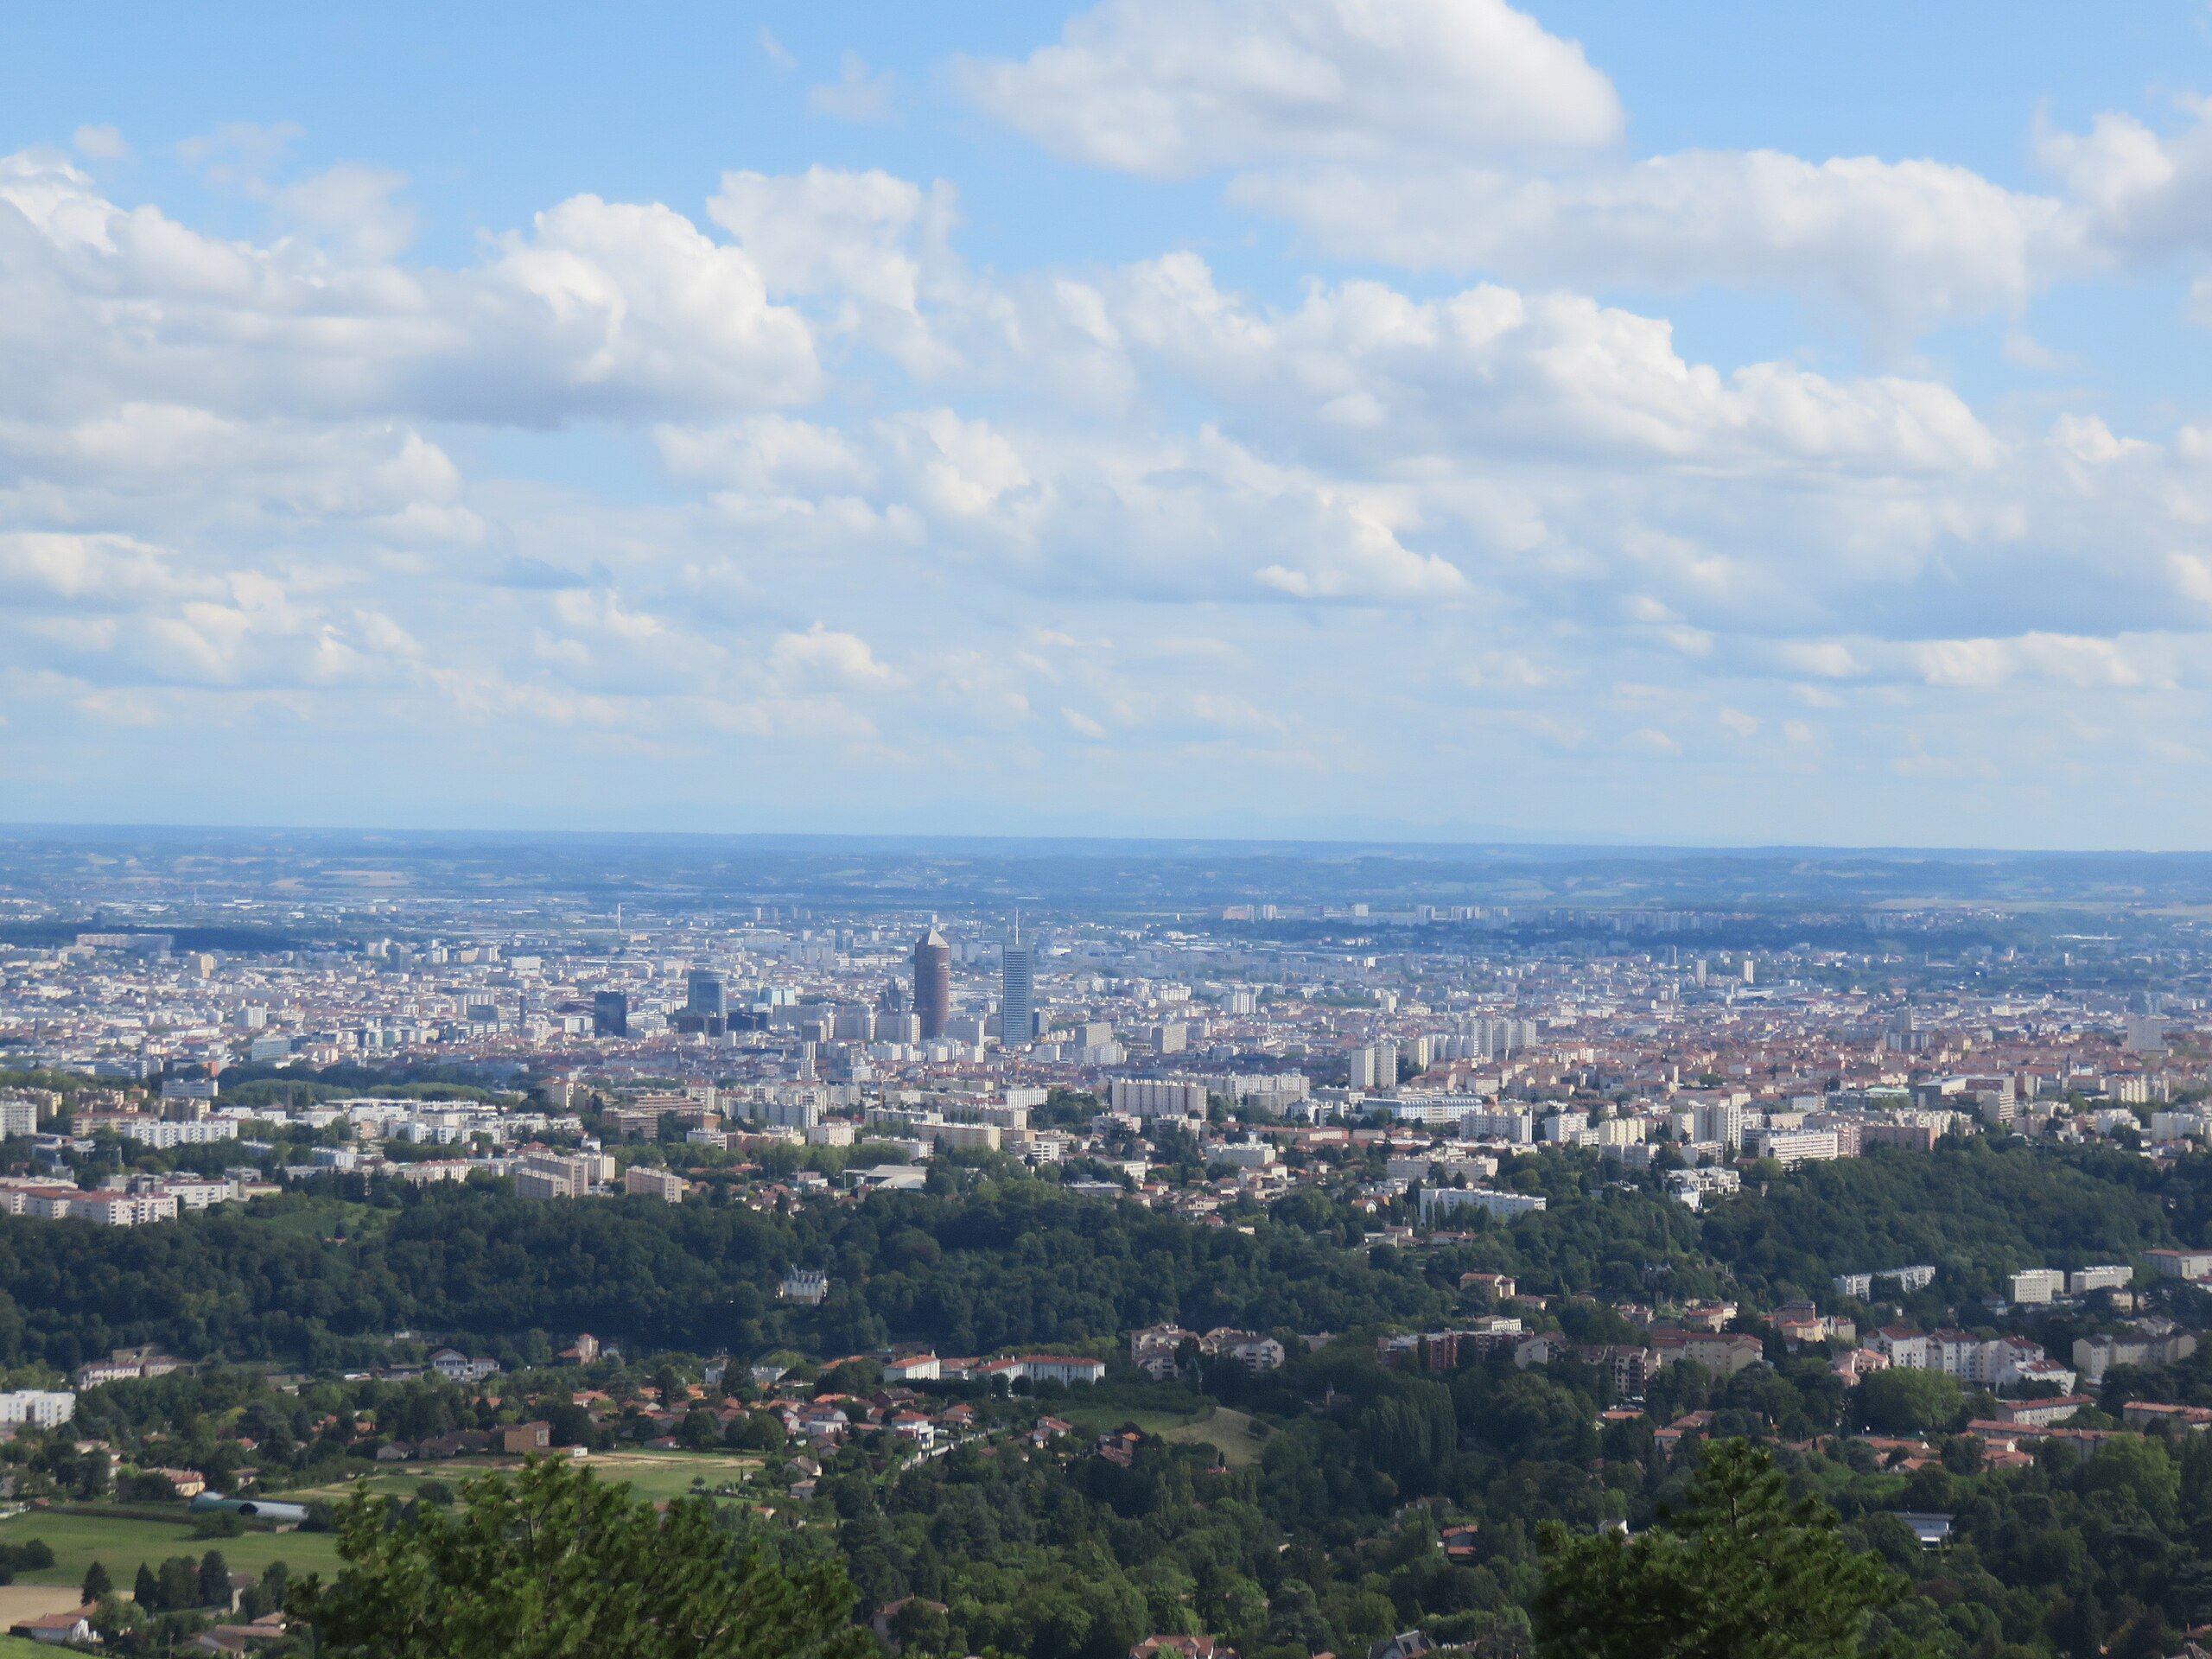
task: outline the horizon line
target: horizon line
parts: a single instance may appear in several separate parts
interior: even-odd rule
[[[1400,836],[1341,836],[1154,833],[1135,835],[865,830],[733,830],[482,827],[430,824],[389,825],[26,821],[0,820],[0,841],[43,836],[66,838],[130,835],[295,836],[410,838],[449,836],[490,842],[610,841],[875,844],[887,847],[1191,848],[1483,854],[1586,854],[1602,856],[1853,856],[1890,859],[2212,859],[2212,849],[2093,848],[1870,843],[1582,841],[1516,836],[1439,839]]]

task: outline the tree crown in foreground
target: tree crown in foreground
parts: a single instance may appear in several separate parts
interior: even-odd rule
[[[1616,1532],[1575,1535],[1554,1522],[1542,1529],[1546,1580],[1535,1610],[1539,1648],[1545,1659],[1844,1659],[1858,1651],[1870,1613],[1896,1594],[1895,1580],[1877,1556],[1850,1550],[1834,1510],[1817,1499],[1793,1500],[1770,1454],[1743,1441],[1722,1441],[1710,1446],[1688,1489],[1687,1503],[1633,1540]]]
[[[469,1484],[451,1511],[358,1492],[340,1512],[340,1548],[346,1564],[332,1584],[310,1576],[287,1599],[287,1611],[315,1625],[323,1654],[340,1659],[849,1659],[874,1645],[848,1622],[852,1592],[841,1570],[823,1564],[786,1572],[753,1549],[735,1549],[705,1500],[676,1499],[662,1514],[652,1502],[564,1459],[537,1459],[511,1478],[495,1474]]]

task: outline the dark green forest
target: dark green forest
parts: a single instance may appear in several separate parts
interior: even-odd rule
[[[1472,1239],[1409,1252],[1362,1243],[1376,1219],[1311,1186],[1217,1226],[1067,1193],[1053,1182],[1001,1171],[972,1171],[967,1188],[761,1212],[715,1189],[708,1202],[671,1206],[637,1198],[565,1205],[520,1201],[498,1185],[413,1187],[331,1176],[305,1190],[137,1230],[95,1230],[0,1216],[0,1360],[70,1367],[118,1344],[157,1341],[179,1354],[323,1367],[367,1362],[392,1331],[414,1330],[529,1359],[533,1341],[584,1331],[643,1348],[747,1354],[783,1345],[830,1354],[919,1341],[950,1354],[1102,1341],[1157,1321],[1305,1332],[1440,1324],[1458,1306],[1458,1276],[1473,1268],[1513,1272],[1526,1290],[1613,1300],[1732,1294],[1767,1306],[1796,1294],[1829,1300],[1829,1275],[1925,1260],[1943,1273],[1925,1300],[1961,1303],[1999,1289],[2018,1267],[2131,1260],[2152,1245],[2202,1241],[2212,1216],[2212,1156],[2162,1167],[2117,1153],[2054,1154],[1973,1141],[1926,1154],[1888,1154],[1775,1174],[1700,1216],[1592,1158],[1525,1157],[1499,1179],[1548,1193],[1551,1208],[1505,1227],[1471,1221]],[[794,1264],[828,1269],[833,1294],[819,1310],[779,1305],[775,1286]]]
[[[626,1408],[599,1422],[557,1405],[564,1436],[661,1433],[633,1397],[648,1378],[661,1398],[715,1355],[791,1351],[820,1361],[908,1342],[956,1354],[1080,1345],[1116,1359],[1103,1390],[968,1396],[999,1435],[926,1460],[883,1430],[863,1431],[830,1455],[804,1503],[723,1504],[720,1525],[781,1560],[841,1566],[862,1618],[891,1603],[893,1639],[915,1654],[1116,1659],[1142,1635],[1184,1630],[1226,1636],[1250,1659],[1347,1653],[1402,1628],[1505,1656],[1532,1651],[1548,1524],[1582,1537],[1613,1522],[1643,1533],[1681,1501],[1707,1442],[1743,1438],[1769,1447],[1793,1495],[1833,1506],[1850,1548],[1878,1556],[1893,1587],[1867,1625],[1867,1642],[1929,1655],[2155,1658],[2212,1612],[2212,1436],[2045,1444],[2025,1467],[1993,1467],[1966,1423],[1992,1403],[1939,1376],[1877,1378],[1854,1391],[1830,1371],[1827,1349],[1764,1339],[1767,1361],[1726,1379],[1670,1364],[1625,1411],[1608,1374],[1567,1354],[1523,1370],[1499,1348],[1433,1374],[1380,1364],[1376,1332],[1442,1328],[1472,1314],[1459,1275],[1504,1270],[1548,1303],[1528,1317],[1582,1341],[1634,1340],[1615,1304],[1729,1297],[1755,1332],[1763,1310],[1801,1294],[1834,1307],[1828,1275],[1926,1260],[1939,1274],[1901,1311],[1926,1323],[1984,1319],[1978,1301],[2018,1267],[2134,1260],[2155,1244],[2202,1242],[2212,1210],[2212,1158],[2177,1162],[1972,1142],[1783,1173],[1751,1168],[1744,1194],[1694,1214],[1649,1182],[1575,1154],[1510,1161],[1498,1181],[1548,1194],[1547,1211],[1405,1249],[1369,1238],[1403,1208],[1357,1206],[1356,1179],[1204,1222],[1091,1198],[1001,1166],[945,1175],[934,1191],[754,1210],[726,1185],[694,1202],[523,1202],[497,1185],[416,1189],[334,1176],[281,1196],[132,1230],[0,1219],[0,1347],[10,1364],[65,1366],[128,1342],[230,1364],[87,1395],[82,1424],[158,1462],[229,1468],[245,1434],[275,1488],[355,1467],[378,1440],[491,1427],[512,1410],[439,1383],[314,1382],[289,1395],[258,1382],[255,1365],[327,1373],[391,1356],[396,1331],[502,1357],[517,1387],[562,1389],[552,1356],[580,1330],[625,1348],[589,1380]],[[1140,1379],[1118,1356],[1128,1330],[1161,1320],[1334,1337],[1268,1374],[1216,1363],[1163,1383]],[[1139,1424],[1211,1408],[1257,1450],[1228,1464],[1201,1432],[1173,1443],[1140,1431],[1128,1465],[1092,1452],[1089,1436],[1124,1410]],[[2212,1353],[2155,1372],[2114,1371],[2087,1424],[2113,1424],[2129,1398],[2212,1402]],[[683,1431],[782,1457],[783,1431],[741,1396],[728,1431],[696,1408]],[[777,1281],[799,1263],[828,1270],[833,1293],[817,1310],[778,1301]],[[1093,1427],[1037,1446],[1007,1433],[1057,1409]],[[66,1489],[99,1480],[57,1441],[36,1466]],[[1953,1515],[1952,1542],[1923,1551],[1900,1512]],[[2153,1304],[2202,1328],[2204,1294],[2168,1285]],[[2035,1332],[2056,1352],[2093,1319],[2056,1310]],[[1924,1438],[1924,1458],[1850,1437],[1866,1427]]]

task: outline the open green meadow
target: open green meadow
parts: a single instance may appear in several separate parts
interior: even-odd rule
[[[626,1484],[643,1496],[661,1499],[689,1494],[702,1479],[708,1489],[740,1481],[760,1466],[760,1459],[709,1452],[620,1451],[593,1453],[585,1465],[607,1481]],[[370,1491],[411,1499],[426,1482],[436,1482],[455,1490],[468,1481],[497,1471],[513,1471],[520,1466],[515,1459],[458,1459],[430,1464],[381,1470],[358,1481],[285,1491],[277,1497],[292,1503],[341,1502],[365,1484]]]
[[[1070,1423],[1082,1435],[1089,1439],[1130,1425],[1147,1434],[1175,1445],[1208,1444],[1216,1447],[1230,1467],[1243,1467],[1258,1460],[1262,1441],[1252,1433],[1252,1421],[1247,1414],[1201,1400],[1188,1412],[1124,1408],[1103,1404],[1060,1402],[1050,1413]]]
[[[237,1537],[201,1539],[190,1526],[128,1516],[33,1510],[0,1521],[0,1542],[22,1542],[41,1538],[55,1554],[53,1568],[19,1573],[18,1583],[42,1585],[80,1584],[88,1566],[97,1559],[106,1567],[111,1578],[126,1592],[141,1561],[156,1566],[167,1558],[187,1554],[197,1561],[210,1548],[219,1550],[233,1572],[260,1572],[275,1560],[285,1560],[295,1572],[334,1570],[338,1561],[335,1535],[329,1533],[249,1531]]]
[[[55,1554],[54,1567],[18,1575],[25,1585],[79,1585],[90,1564],[98,1559],[126,1592],[140,1562],[154,1565],[176,1554],[200,1558],[210,1548],[219,1550],[233,1571],[259,1573],[274,1561],[283,1560],[296,1572],[334,1571],[339,1564],[335,1534],[298,1530],[284,1533],[250,1530],[236,1537],[206,1539],[196,1536],[181,1506],[176,1523],[122,1514],[72,1513],[37,1509],[0,1521],[0,1543],[42,1539]],[[643,1496],[663,1500],[692,1492],[702,1479],[708,1489],[739,1481],[760,1466],[760,1459],[712,1453],[619,1452],[596,1454],[588,1462],[604,1479],[627,1484]],[[410,1499],[426,1482],[437,1481],[453,1489],[497,1469],[515,1470],[515,1460],[457,1459],[451,1462],[377,1472],[358,1482],[273,1495],[286,1502],[341,1502],[362,1484],[373,1491]]]

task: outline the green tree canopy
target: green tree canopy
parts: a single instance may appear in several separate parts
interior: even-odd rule
[[[340,1550],[347,1565],[331,1585],[311,1574],[287,1597],[286,1611],[313,1624],[332,1659],[857,1659],[874,1645],[847,1620],[853,1594],[840,1568],[820,1564],[787,1573],[752,1550],[734,1551],[704,1500],[676,1499],[664,1516],[648,1501],[564,1459],[534,1460],[512,1479],[498,1474],[468,1484],[454,1511],[358,1493],[340,1512]]]
[[[1535,1605],[1539,1653],[1546,1659],[1843,1659],[1856,1652],[1870,1612],[1896,1594],[1895,1580],[1877,1557],[1849,1549],[1834,1510],[1814,1498],[1793,1502],[1769,1453],[1740,1440],[1710,1446],[1690,1485],[1686,1504],[1633,1540],[1613,1532],[1576,1535],[1554,1522],[1542,1529],[1545,1579]]]
[[[1859,1386],[1857,1402],[1860,1416],[1868,1427],[1880,1433],[1899,1434],[1956,1427],[1964,1414],[1965,1395],[1956,1378],[1941,1372],[1894,1367],[1872,1374]]]

